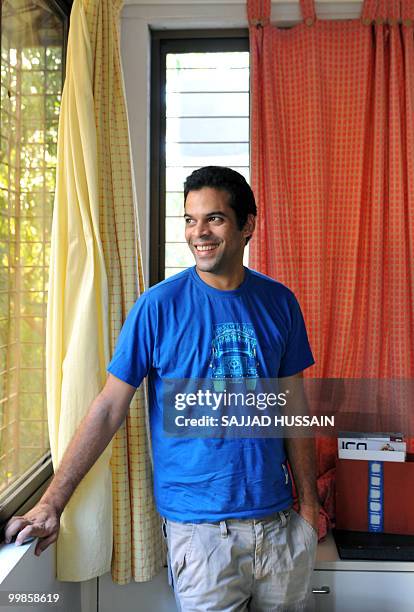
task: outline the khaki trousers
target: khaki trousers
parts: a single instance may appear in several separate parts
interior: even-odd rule
[[[178,609],[182,612],[239,612],[248,610],[252,612],[309,612],[313,610],[313,603],[310,594],[310,583],[317,549],[317,534],[313,527],[292,509],[260,519],[231,519],[215,523],[182,523],[164,519],[163,530],[167,540],[170,583],[173,587]]]

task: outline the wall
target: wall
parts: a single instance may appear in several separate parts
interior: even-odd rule
[[[176,612],[176,607],[174,597],[172,590],[168,584],[166,570],[156,576],[152,581],[145,583],[130,582],[129,584],[120,586],[113,583],[110,574],[105,575],[99,579],[99,612],[112,612],[115,610],[122,610],[122,612],[146,612],[150,611],[161,612]],[[85,610],[81,612],[91,612]]]
[[[28,549],[23,554],[11,573],[0,583],[0,592],[5,591],[43,593],[59,593],[62,606],[57,608],[40,604],[27,606],[7,606],[1,609],[17,612],[45,612],[45,610],[57,609],[61,612],[76,612],[81,610],[81,588],[79,583],[60,582],[55,579],[55,568],[56,544],[49,547],[38,557],[34,556],[35,541],[22,547]],[[11,544],[3,547],[7,548],[15,546]],[[90,612],[95,612],[96,608],[90,608]]]

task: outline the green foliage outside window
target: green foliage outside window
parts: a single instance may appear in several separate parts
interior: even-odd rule
[[[0,203],[0,493],[48,450],[45,380],[45,334],[50,237],[55,184],[58,121],[60,108],[63,74],[63,28],[61,20],[43,5],[27,4],[24,22],[21,17],[24,12],[14,8],[10,2],[3,2],[2,8],[1,56]],[[27,34],[27,11],[33,11],[33,33]]]

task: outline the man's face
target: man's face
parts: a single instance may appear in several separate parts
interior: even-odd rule
[[[230,196],[226,191],[208,187],[203,187],[202,189],[188,192],[185,206],[185,234],[186,240],[195,258],[197,267],[200,271],[221,274],[233,271],[235,266],[242,264],[246,237],[251,235],[254,229],[254,216],[249,214],[247,223],[242,230],[239,229],[235,213],[229,204]]]

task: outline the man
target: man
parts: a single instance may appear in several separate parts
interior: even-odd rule
[[[108,367],[109,377],[71,442],[51,484],[36,507],[24,516],[11,519],[6,531],[7,542],[15,533],[19,544],[28,536],[40,536],[36,551],[37,555],[57,538],[60,516],[74,489],[107,445],[125,417],[136,388],[148,375],[150,399],[150,418],[154,466],[154,490],[157,507],[164,519],[163,530],[168,542],[170,574],[179,608],[185,612],[209,610],[307,610],[309,585],[316,549],[319,506],[316,490],[313,440],[272,438],[210,439],[167,436],[163,428],[163,379],[232,379],[249,376],[269,379],[283,376],[286,389],[296,386],[302,371],[313,363],[301,312],[295,297],[286,287],[269,278],[243,267],[243,251],[255,228],[256,207],[252,191],[242,176],[231,169],[211,166],[196,170],[186,181],[184,190],[186,239],[197,265],[166,280],[145,292],[131,310],[120,334],[115,352]],[[292,510],[292,488],[286,464],[286,452],[292,469],[300,503],[300,515]],[[231,344],[231,358],[217,366],[217,345]],[[243,350],[249,355],[243,361]],[[255,358],[253,368],[249,356]]]

